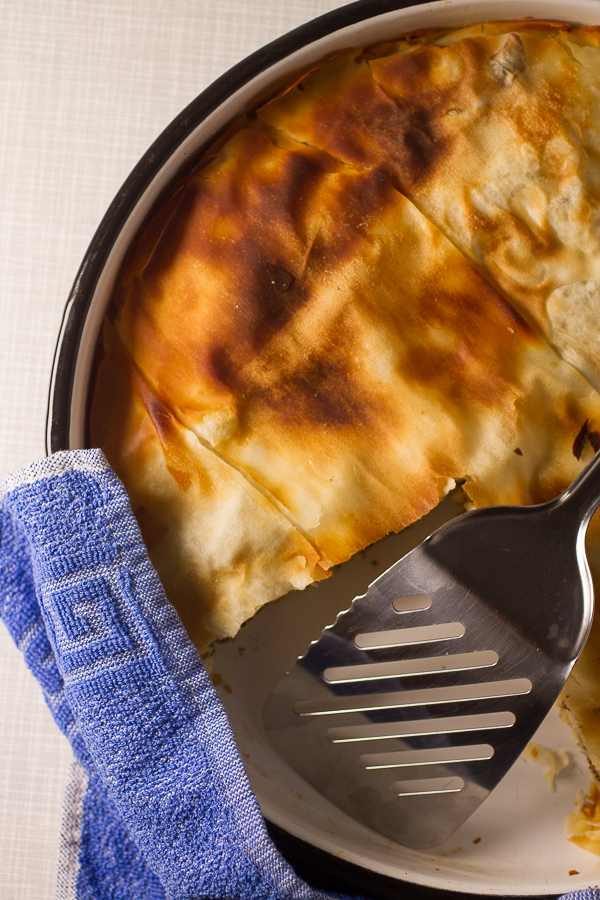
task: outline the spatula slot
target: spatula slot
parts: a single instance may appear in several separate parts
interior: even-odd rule
[[[415,594],[417,595],[402,596],[395,598],[392,603],[394,610],[399,613],[404,613],[415,612],[430,609],[432,602],[431,596],[425,594]]]
[[[526,694],[532,690],[532,682],[528,679],[514,679],[502,681],[482,683],[470,685],[457,685],[445,687],[398,692],[378,693],[345,697],[330,697],[324,700],[315,700],[297,701],[294,705],[294,711],[299,715],[322,715],[349,712],[363,712],[383,709],[430,705]]]
[[[377,769],[442,764],[447,764],[491,759],[494,754],[494,748],[488,744],[413,750],[403,750],[386,753],[366,754],[361,756],[358,761],[361,766],[366,769]]]
[[[366,633],[358,633],[353,640],[357,648],[364,650],[390,648],[444,640],[462,638],[465,633],[465,626],[459,622],[420,626],[412,628],[396,629]]]
[[[515,715],[510,711],[450,717],[442,717],[413,721],[334,727],[327,729],[326,736],[332,743],[352,742],[411,737],[511,727],[516,721]]]
[[[367,663],[360,665],[331,667],[324,670],[323,677],[326,682],[333,684],[381,679],[462,671],[494,666],[499,660],[498,654],[494,651],[477,651],[475,652],[417,659],[377,663]]]
[[[417,779],[397,781],[392,784],[392,790],[399,796],[409,796],[442,793],[458,792],[464,788],[465,784],[464,780],[459,777],[455,776],[446,778]]]

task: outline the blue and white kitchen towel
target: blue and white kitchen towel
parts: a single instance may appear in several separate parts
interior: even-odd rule
[[[319,900],[335,896],[311,888],[298,877],[272,844],[245,772],[224,710],[201,660],[187,636],[150,563],[125,492],[100,451],[62,452],[9,476],[0,487],[0,615],[40,685],[55,720],[72,745],[75,758],[66,797],[56,900],[234,900],[294,899]],[[600,900],[599,890],[572,895],[580,900]]]
[[[98,450],[58,454],[14,474],[4,481],[0,525],[0,615],[42,688],[54,718],[71,743],[76,760],[66,802],[58,887],[59,900],[161,900],[171,898],[312,898],[327,896],[304,885],[271,843],[236,747],[226,715],[208,676],[152,568],[123,487]]]

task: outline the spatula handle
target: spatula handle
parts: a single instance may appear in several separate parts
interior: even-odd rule
[[[600,505],[600,453],[596,453],[593,459],[582,471],[572,483],[557,499],[557,505],[570,512],[576,512],[582,528],[586,527],[593,515]]]

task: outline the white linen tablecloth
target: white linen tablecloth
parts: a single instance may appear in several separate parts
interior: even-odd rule
[[[222,72],[257,48],[307,20],[342,5],[338,0],[73,0],[0,0],[0,477],[44,455],[45,416],[53,353],[65,302],[85,250],[110,201],[141,155],[172,118]],[[71,755],[67,743],[54,724],[34,680],[0,624],[0,895],[3,900],[45,900],[54,896],[62,795]]]

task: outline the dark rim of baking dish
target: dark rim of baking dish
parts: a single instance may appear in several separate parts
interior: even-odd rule
[[[46,421],[46,453],[70,449],[71,399],[82,332],[97,283],[117,238],[140,199],[173,153],[200,124],[249,81],[298,50],[343,28],[398,10],[426,4],[429,0],[358,0],[306,23],[259,49],[228,70],[193,100],[156,139],[132,171],[111,203],[89,245],[67,300],[56,345],[51,376]],[[396,900],[401,889],[403,900],[424,900],[430,896],[438,900],[464,900],[475,895],[427,887],[380,874],[338,858],[290,834],[280,827],[268,822],[269,832],[274,842],[302,877],[316,888],[338,892],[360,893],[375,900]],[[554,900],[558,895],[527,896],[527,900]],[[511,895],[497,900],[517,900],[517,895]]]

